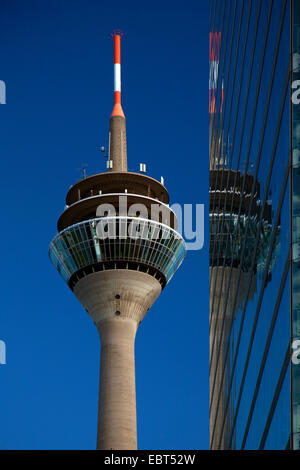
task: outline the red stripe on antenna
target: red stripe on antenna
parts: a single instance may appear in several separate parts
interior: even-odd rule
[[[209,35],[209,60],[212,61],[219,61],[220,56],[221,38],[221,32],[217,33],[210,32]]]

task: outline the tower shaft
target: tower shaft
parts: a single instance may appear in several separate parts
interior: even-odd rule
[[[214,333],[215,340],[213,342],[213,335],[210,335],[210,355],[211,359],[210,388],[211,396],[213,388],[217,390],[218,398],[213,401],[211,405],[211,420],[210,433],[211,449],[215,450],[222,449],[226,449],[228,438],[229,414],[225,412],[227,396],[226,371],[224,372],[226,365],[226,352],[229,340],[231,318],[234,313],[234,304],[235,290],[231,289],[228,296],[226,295],[231,277],[235,280],[231,285],[236,284],[238,270],[234,267],[231,272],[230,267],[217,267],[210,267],[211,288],[210,297],[211,329]],[[224,431],[222,434],[223,419],[224,421]],[[214,429],[214,436],[211,435]],[[222,376],[225,372],[225,377]]]
[[[112,168],[108,168],[110,172],[127,172],[127,153],[126,130],[126,126],[125,117],[114,115],[116,116],[111,116],[110,121],[109,136],[110,140],[109,149],[109,158],[112,162]]]
[[[97,326],[101,343],[101,354],[99,400],[97,449],[106,450],[137,450],[137,440],[134,345],[137,328],[149,309],[161,292],[161,284],[153,277],[143,272],[117,269],[94,273],[80,280],[74,288],[74,292]]]
[[[243,304],[249,283],[251,283],[250,294],[249,298],[252,298],[256,290],[256,277],[251,279],[249,273],[241,272],[240,274],[238,268],[226,266],[211,266],[210,271],[211,286],[210,291],[210,307],[211,323],[210,346],[210,397],[211,401],[210,420],[210,446],[212,450],[229,449],[231,424],[231,404],[228,400],[229,377],[231,364],[229,347],[232,324],[238,310]],[[212,400],[212,394],[214,388],[214,397]]]
[[[135,369],[134,346],[135,338],[137,327],[135,320],[127,319],[120,321],[116,319],[107,319],[102,321],[99,329],[99,333],[101,340],[101,352],[99,402],[98,425],[97,449],[104,449],[137,450],[137,445],[136,400],[135,387]]]

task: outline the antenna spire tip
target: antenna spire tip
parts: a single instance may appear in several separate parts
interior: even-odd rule
[[[111,36],[113,37],[117,36],[121,36],[122,38],[123,34],[123,31],[119,29],[115,29],[111,32]]]

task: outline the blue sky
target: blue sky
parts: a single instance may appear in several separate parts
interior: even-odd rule
[[[54,0],[2,0],[0,12],[0,79],[6,82],[8,104],[0,106],[1,194],[2,249],[1,281],[0,340],[6,341],[7,365],[0,365],[0,449],[94,449],[96,441],[100,345],[96,329],[84,310],[57,273],[48,258],[48,246],[56,231],[56,222],[64,207],[66,191],[81,177],[79,166],[88,162],[87,174],[105,171],[105,161],[99,149],[101,145],[107,145],[109,117],[113,104],[113,43],[109,33],[117,27],[124,31],[122,42],[122,102],[127,121],[128,161],[130,170],[136,171],[140,162],[147,163],[147,174],[158,179],[163,175],[173,203],[204,203],[206,208],[205,245],[201,252],[189,251],[183,264],[142,323],[136,339],[136,372],[138,427],[138,444],[140,449],[208,449],[208,246],[207,242],[208,158],[208,1],[164,2],[73,0],[69,2]]]

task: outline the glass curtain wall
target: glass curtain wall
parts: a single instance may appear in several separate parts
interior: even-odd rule
[[[290,349],[291,327],[290,210],[291,191],[290,170],[290,54],[291,3],[287,0],[211,0],[210,15],[210,75],[209,80],[210,168],[210,448],[249,449],[284,449],[290,447],[291,415],[291,372]],[[297,147],[300,156],[299,141]]]
[[[292,337],[295,342],[300,340],[300,6],[299,1],[293,0],[292,29],[292,88],[291,92],[292,112],[292,156],[292,204],[293,248],[292,271],[293,275],[292,290],[293,295],[292,310],[293,321],[292,326]],[[292,410],[293,426],[293,443],[294,449],[300,449],[300,364],[292,362],[292,394],[293,406]]]

